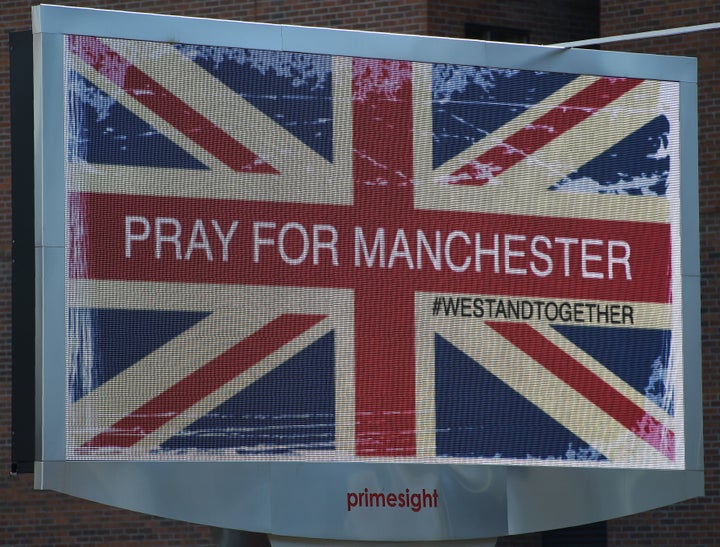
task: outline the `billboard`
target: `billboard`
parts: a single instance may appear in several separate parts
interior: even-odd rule
[[[121,506],[218,526],[293,536],[372,540],[445,540],[487,537],[595,521],[701,494],[696,165],[694,61],[679,59],[150,16],[44,6],[36,9],[41,171],[37,189],[41,355],[41,486]],[[627,482],[640,484],[633,507],[607,508]],[[599,500],[575,504],[578,485],[597,487]],[[537,495],[547,504],[547,481],[561,485],[552,508],[538,510]],[[202,475],[215,486],[192,501],[171,492],[195,492]],[[125,491],[120,482],[142,478],[143,494]]]

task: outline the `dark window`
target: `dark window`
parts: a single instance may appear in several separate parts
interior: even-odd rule
[[[465,37],[467,38],[492,41],[520,43],[529,43],[530,32],[527,30],[513,28],[494,26],[472,23],[465,23]]]

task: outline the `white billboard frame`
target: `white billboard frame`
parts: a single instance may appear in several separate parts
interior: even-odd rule
[[[224,528],[262,532],[283,536],[372,541],[451,541],[525,533],[620,517],[702,495],[704,485],[703,462],[700,331],[700,291],[697,147],[697,92],[695,59],[336,30],[116,12],[42,5],[32,8],[35,49],[36,159],[37,383],[36,488],[53,490],[126,509]],[[608,469],[569,467],[359,462],[251,462],[67,461],[65,450],[65,273],[66,267],[64,150],[56,144],[64,142],[65,120],[63,63],[64,37],[69,34],[178,43],[186,43],[425,62],[439,62],[542,71],[667,80],[679,82],[681,127],[680,148],[682,171],[680,226],[682,275],[685,447],[685,470]],[[442,511],[390,513],[356,512],[350,519],[344,503],[348,495],[367,484],[377,484],[381,490],[391,492],[428,491],[441,484],[445,503]]]

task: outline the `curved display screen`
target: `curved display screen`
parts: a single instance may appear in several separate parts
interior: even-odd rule
[[[688,60],[423,38],[40,7],[38,54],[42,162],[38,191],[41,426],[38,485],[118,506],[221,527],[305,537],[394,541],[467,539],[517,533],[596,521],[700,494],[702,487],[695,135],[693,70]],[[118,30],[94,36],[95,27]],[[594,500],[576,497],[592,489]]]

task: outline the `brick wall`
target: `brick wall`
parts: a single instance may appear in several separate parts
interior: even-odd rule
[[[662,545],[683,546],[716,545],[720,540],[720,500],[718,468],[720,461],[720,342],[720,221],[720,157],[717,151],[720,146],[720,73],[718,63],[720,56],[720,30],[616,44],[612,48],[627,51],[691,56],[698,58],[699,168],[700,211],[703,371],[703,403],[706,477],[705,484],[706,497],[662,509],[613,521],[608,524],[608,545]],[[712,1],[687,1],[625,2],[617,0],[601,0],[602,35],[607,36],[701,24],[720,21],[720,5]]]
[[[343,2],[318,0],[306,2],[298,1],[271,0],[258,2],[255,20],[265,22],[323,26],[337,28],[413,34],[427,34],[427,9],[425,0],[404,0],[390,1],[362,0],[350,2]]]

